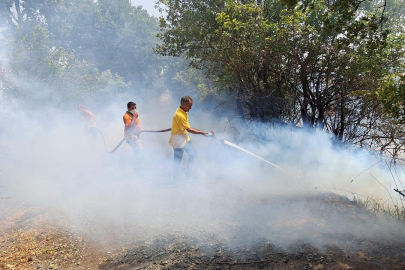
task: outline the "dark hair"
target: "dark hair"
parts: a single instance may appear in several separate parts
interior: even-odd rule
[[[190,96],[183,96],[181,99],[181,104],[185,103],[189,104],[188,103],[193,100]]]
[[[127,104],[127,108],[128,110],[131,106],[136,105],[136,103],[131,101],[132,102],[128,102]]]

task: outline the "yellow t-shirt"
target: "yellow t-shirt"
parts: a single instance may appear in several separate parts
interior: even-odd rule
[[[176,111],[173,117],[171,133],[171,138],[170,136],[169,144],[174,148],[183,148],[190,139],[187,129],[191,127],[188,121],[188,113],[179,107]]]

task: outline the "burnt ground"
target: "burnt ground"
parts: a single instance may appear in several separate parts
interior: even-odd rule
[[[135,243],[125,243],[118,241],[108,245],[96,242],[77,231],[67,219],[54,208],[42,209],[31,207],[11,199],[0,199],[0,269],[162,269],[405,269],[405,244],[401,241],[386,240],[377,242],[366,238],[359,238],[353,235],[338,235],[339,243],[332,242],[321,249],[302,242],[283,248],[275,246],[271,243],[264,240],[258,240],[255,244],[242,248],[225,246],[222,241],[214,236],[203,241],[184,236],[180,234],[172,235],[163,235],[153,240]],[[358,219],[369,218],[366,210],[346,198],[334,195],[316,196],[304,200],[316,200],[332,206],[337,210]],[[261,200],[263,204],[272,203],[267,200]]]
[[[280,249],[268,243],[259,243],[247,249],[230,250],[229,248],[220,245],[208,246],[200,246],[192,243],[189,239],[174,238],[147,245],[141,245],[133,249],[122,256],[107,261],[100,265],[99,269],[405,269],[404,248],[400,246],[386,246],[373,243],[364,243],[361,239],[362,249],[344,250],[331,246],[322,251],[304,244],[298,244],[289,248],[288,251]]]

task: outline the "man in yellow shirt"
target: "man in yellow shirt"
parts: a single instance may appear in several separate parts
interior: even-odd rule
[[[192,98],[188,96],[181,97],[181,105],[176,111],[173,118],[172,124],[171,135],[169,143],[174,149],[174,179],[178,179],[179,173],[179,169],[180,165],[184,152],[187,152],[188,158],[188,171],[190,172],[192,169],[194,161],[196,157],[196,151],[194,147],[188,134],[189,132],[193,134],[200,134],[205,136],[209,136],[209,133],[191,127],[188,120],[188,113],[191,109],[193,104]]]
[[[140,156],[142,154],[143,150],[142,145],[140,141],[140,135],[141,131],[142,131],[138,113],[136,109],[136,104],[133,102],[128,102],[127,107],[127,111],[123,116],[123,121],[125,126],[124,131],[124,139],[125,137],[127,143],[131,146],[135,155],[136,156]]]

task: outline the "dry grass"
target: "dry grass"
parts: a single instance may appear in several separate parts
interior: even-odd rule
[[[388,199],[384,199],[373,195],[369,196],[361,194],[346,190],[338,189],[335,187],[327,189],[332,192],[334,191],[339,194],[345,193],[354,203],[356,206],[367,209],[370,213],[376,216],[381,216],[387,218],[393,218],[401,221],[405,221],[405,198],[400,197],[396,199],[385,186],[372,175],[371,175],[374,179],[380,183],[382,187],[386,189],[388,195]]]

